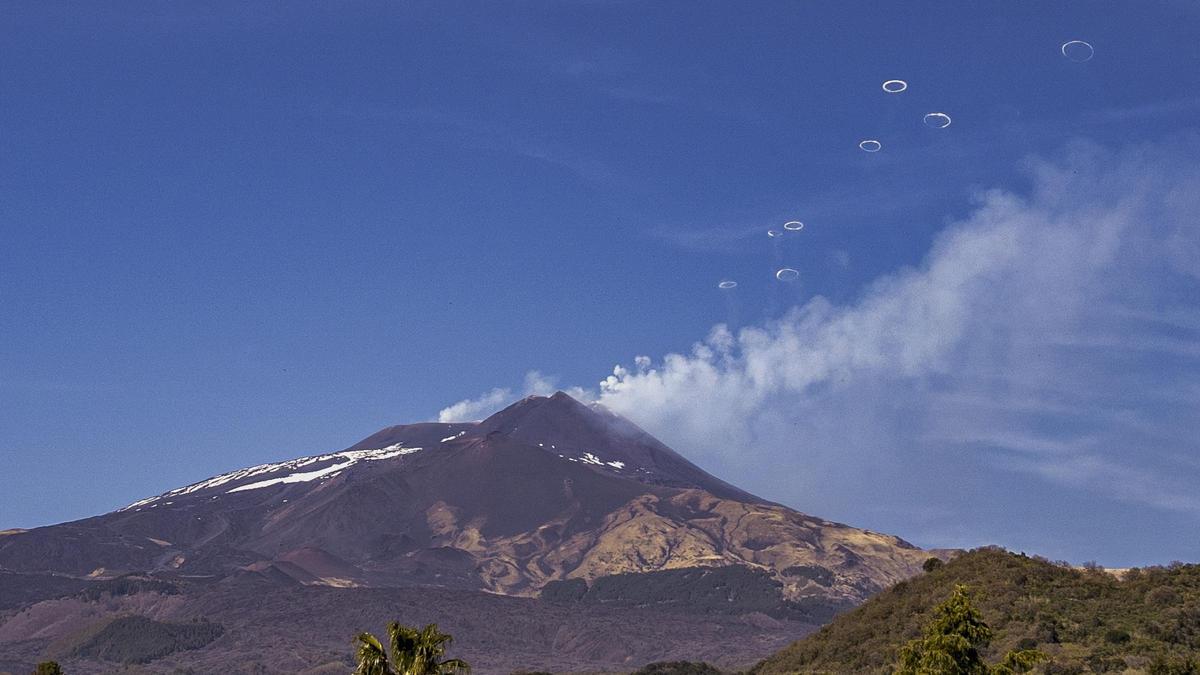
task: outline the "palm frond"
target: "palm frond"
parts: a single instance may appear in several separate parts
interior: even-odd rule
[[[421,635],[416,629],[403,625],[398,622],[392,622],[387,626],[391,644],[393,662],[398,675],[420,675],[420,653]]]
[[[433,675],[470,674],[470,665],[459,659],[443,660],[452,641],[452,637],[440,631],[436,624],[429,624],[420,629],[409,627],[393,620],[387,627],[390,657],[379,640],[369,633],[360,634],[357,639],[359,644],[358,655],[359,666],[354,675]]]
[[[360,633],[355,639],[358,645],[357,656],[357,667],[353,675],[395,675],[390,666],[387,655],[381,642],[373,635],[369,633]]]
[[[460,659],[448,659],[437,664],[436,671],[439,675],[447,675],[456,673],[460,673],[464,675],[468,675],[471,671],[471,666],[466,662]]]

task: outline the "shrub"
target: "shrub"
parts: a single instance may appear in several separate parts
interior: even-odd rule
[[[890,674],[900,649],[935,617],[937,605],[959,584],[968,584],[979,613],[993,631],[991,646],[981,649],[984,662],[993,664],[1004,648],[1015,646],[1018,651],[1036,648],[1050,652],[1057,662],[1037,666],[1036,671],[1062,674],[1076,672],[1145,672],[1152,658],[1159,655],[1158,674],[1189,673],[1200,659],[1200,565],[1143,568],[1122,578],[1054,565],[1035,556],[1024,557],[993,549],[980,549],[955,557],[934,573],[916,576],[835,619],[831,624],[755,666],[755,675],[807,673],[853,673],[867,675]]]
[[[1148,675],[1200,675],[1200,668],[1194,660],[1190,659],[1172,659],[1159,655],[1154,658],[1147,671]]]
[[[128,616],[114,620],[74,651],[75,655],[87,658],[98,658],[110,661],[142,664],[166,656],[177,651],[198,649],[214,641],[224,633],[224,628],[219,624],[203,621],[179,624],[160,622],[141,616]]]
[[[573,602],[582,600],[589,590],[587,582],[583,579],[576,578],[551,581],[544,586],[540,594],[541,599],[553,602]]]
[[[1113,644],[1123,644],[1128,642],[1131,640],[1131,636],[1127,631],[1120,629],[1109,629],[1104,635],[1104,641]]]
[[[1180,600],[1180,596],[1173,588],[1167,587],[1158,587],[1153,589],[1147,594],[1146,599],[1148,603],[1159,607],[1163,607],[1177,604]]]
[[[784,576],[805,578],[823,586],[829,586],[835,581],[835,575],[829,569],[815,565],[798,565],[785,568],[782,572]]]
[[[1044,671],[1045,675],[1082,675],[1084,672],[1084,667],[1080,664],[1072,662],[1062,662],[1054,661],[1045,665]]]
[[[674,661],[672,662],[657,662],[649,664],[637,671],[632,675],[720,675],[721,671],[707,663],[701,662]]]

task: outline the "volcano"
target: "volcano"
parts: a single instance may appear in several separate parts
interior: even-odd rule
[[[529,612],[610,612],[616,609],[674,613],[673,626],[707,616],[780,627],[790,640],[799,625],[814,626],[882,588],[917,573],[929,554],[898,538],[815,518],[763,499],[715,478],[623,417],[597,405],[586,405],[562,393],[526,398],[480,422],[411,424],[385,428],[342,451],[240,469],[160,494],[96,518],[0,535],[0,605],[37,613],[36,602],[62,602],[63,587],[78,595],[90,584],[114,584],[141,594],[178,595],[170,612],[194,615],[204,596],[210,614],[220,615],[234,588],[238,597],[277,597],[280,592],[349,598],[371,590],[414,597],[441,592],[464,598],[512,596],[527,599]],[[601,654],[570,662],[585,668],[612,667],[657,655],[625,653],[609,644],[560,638],[549,652],[560,656],[600,649]],[[64,638],[50,630],[15,627],[16,616],[0,626],[0,639]],[[30,584],[56,589],[49,598],[30,597]],[[533,657],[520,665],[548,667]],[[4,598],[23,586],[20,601]],[[227,637],[200,651],[216,649]]]

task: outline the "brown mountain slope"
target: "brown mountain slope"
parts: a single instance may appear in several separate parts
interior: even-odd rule
[[[161,570],[187,574],[280,573],[306,583],[351,586],[436,585],[533,596],[549,581],[701,566],[744,565],[763,571],[781,584],[787,599],[818,598],[848,604],[914,573],[928,555],[899,539],[825,521],[770,503],[715,479],[622,417],[583,405],[561,393],[551,397],[530,397],[476,424],[422,424],[388,428],[341,452],[228,473],[95,518],[9,535],[0,539],[0,566],[14,571],[107,577],[131,571]]]
[[[42,651],[110,614],[96,592],[81,601],[56,599],[67,589],[106,583],[128,591],[127,577],[182,584],[180,592],[146,601],[141,614],[169,622],[202,615],[228,622],[236,611],[303,588],[326,588],[321,610],[341,629],[355,623],[362,592],[387,590],[389,597],[426,597],[431,586],[464,594],[451,596],[481,616],[492,616],[495,594],[528,598],[521,611],[610,616],[613,611],[648,611],[644,625],[674,626],[674,644],[697,646],[707,621],[729,626],[728,640],[745,640],[745,631],[762,631],[763,644],[802,633],[817,622],[918,571],[928,554],[897,538],[826,521],[769,502],[716,479],[628,421],[561,395],[530,397],[479,423],[406,425],[386,428],[343,451],[241,469],[139,501],[109,515],[0,536],[0,572],[23,575],[1,590],[0,644]],[[598,634],[562,635],[550,649],[607,668],[687,655],[665,644],[616,649],[610,640],[630,638],[613,627]],[[212,664],[230,658],[231,639],[266,634],[267,626],[244,625],[201,649]],[[762,655],[720,640],[709,647],[742,664]],[[565,662],[529,646],[527,667]],[[470,623],[458,637],[469,641],[486,627]],[[31,584],[45,592],[16,594],[4,590]],[[315,644],[319,637],[309,628],[300,641]]]
[[[60,661],[69,674],[146,673],[296,674],[323,667],[342,674],[350,673],[351,637],[364,629],[380,634],[388,622],[397,619],[416,626],[434,622],[455,637],[452,654],[467,659],[481,675],[528,670],[560,672],[629,672],[648,662],[666,659],[702,659],[731,668],[744,667],[812,630],[810,625],[758,615],[708,614],[613,605],[575,605],[441,588],[335,588],[323,586],[281,585],[248,578],[215,583],[181,583],[178,594],[146,592],[89,600],[76,596],[47,600],[7,614],[0,609],[0,672],[29,673],[38,661],[50,658]],[[131,614],[180,625],[203,619],[225,628],[220,638],[198,649],[173,651],[147,663],[129,666],[101,659],[80,657],[72,653],[113,619]]]

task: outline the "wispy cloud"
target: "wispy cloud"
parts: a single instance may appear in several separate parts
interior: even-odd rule
[[[1189,97],[1172,100],[1134,106],[1120,107],[1113,107],[1089,113],[1084,116],[1085,121],[1103,123],[1117,123],[1142,120],[1174,115],[1187,114],[1193,114],[1200,111],[1200,97]]]
[[[765,237],[768,227],[761,225],[743,225],[739,226],[721,226],[697,228],[689,227],[684,228],[678,227],[657,226],[647,231],[648,237],[682,249],[695,252],[723,252],[756,237]]]
[[[507,153],[559,168],[587,182],[625,190],[635,189],[639,184],[594,154],[548,138],[534,130],[526,130],[481,116],[437,108],[392,106],[366,102],[344,102],[334,106],[326,105],[314,106],[311,111],[314,116],[335,119],[349,119],[364,123],[408,125],[421,128],[427,137],[457,147]]]
[[[1145,504],[1158,508],[1200,516],[1200,496],[1195,491],[1192,477],[1181,478],[1178,474],[1168,475],[1125,463],[1118,463],[1094,454],[1082,453],[1054,459],[1019,459],[1008,462],[1003,468],[1029,472],[1058,483],[1090,489],[1102,485],[1115,496],[1126,501]]]
[[[942,231],[921,264],[875,280],[855,302],[840,306],[818,297],[773,321],[734,332],[720,325],[687,352],[617,367],[592,395],[724,476],[789,504],[833,510],[835,516],[868,512],[862,504],[888,503],[896,511],[968,503],[974,490],[1017,472],[1039,480],[1012,486],[1013,499],[1047,499],[1055,486],[1129,504],[1200,517],[1200,502],[1190,487],[1200,482],[1196,379],[1200,374],[1200,266],[1185,251],[1200,250],[1200,168],[1194,162],[1200,140],[1192,135],[1167,144],[1140,146],[1118,152],[1076,143],[1055,161],[1030,161],[1033,189],[1023,196],[997,190],[985,194],[974,214]]]

